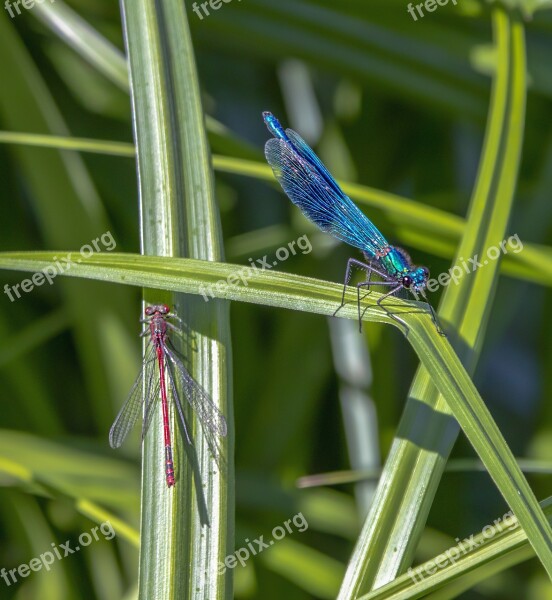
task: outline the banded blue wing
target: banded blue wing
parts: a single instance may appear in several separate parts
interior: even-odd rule
[[[341,240],[360,249],[376,260],[380,251],[389,246],[388,242],[373,224],[343,192],[313,151],[296,133],[288,129],[286,133],[291,136],[292,144],[281,139],[272,138],[265,143],[265,156],[281,186],[292,201],[311,220],[321,229]]]
[[[298,133],[293,130],[288,128],[286,130],[286,134],[301,157],[311,164],[318,173],[334,190],[337,194],[344,195],[344,194],[340,187],[326,167],[320,159],[312,149]]]

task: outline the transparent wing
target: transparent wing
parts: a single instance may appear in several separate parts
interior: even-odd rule
[[[265,146],[265,156],[281,186],[292,201],[311,220],[321,229],[333,235],[340,240],[358,248],[376,258],[380,252],[389,246],[388,242],[374,225],[343,192],[319,159],[306,143],[293,130],[286,130],[294,145],[275,138],[268,140]]]
[[[197,414],[201,422],[203,427],[220,436],[226,436],[227,432],[227,426],[226,419],[213,402],[205,390],[194,380],[185,367],[181,356],[168,341],[164,346],[165,351],[176,371],[182,385],[184,393],[189,403]],[[183,420],[182,410],[178,402],[177,406]]]
[[[173,371],[173,363],[169,357],[165,364],[167,377],[169,383],[170,393],[172,396],[175,407],[176,405],[177,412],[181,422],[187,442],[191,445],[191,438],[189,434],[184,414],[176,386]]]
[[[144,415],[141,438],[143,441],[151,424],[154,412],[154,409],[157,405],[157,401],[160,397],[160,383],[158,374],[153,374],[149,381],[150,382],[146,397],[146,405],[144,411]],[[153,362],[157,362],[155,356]]]
[[[109,437],[109,443],[112,448],[117,448],[121,446],[128,434],[134,426],[142,410],[144,399],[144,382],[146,382],[145,395],[148,405],[152,404],[152,397],[151,393],[154,379],[155,359],[155,350],[152,345],[148,351],[144,360],[142,368],[132,387],[127,399],[116,418],[110,430]]]

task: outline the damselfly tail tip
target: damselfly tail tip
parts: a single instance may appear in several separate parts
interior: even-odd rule
[[[263,111],[263,119],[266,126],[269,131],[275,138],[283,140],[287,142],[289,141],[287,136],[282,126],[279,121],[272,113],[268,111]],[[270,164],[274,167],[267,154],[267,159]],[[267,146],[265,146],[265,154],[266,150]]]

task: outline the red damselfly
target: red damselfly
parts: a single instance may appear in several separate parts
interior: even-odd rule
[[[184,358],[176,349],[168,335],[169,330],[182,337],[182,330],[169,319],[182,323],[178,316],[172,313],[166,304],[145,307],[145,318],[140,321],[148,325],[140,335],[149,335],[149,341],[141,371],[132,387],[127,400],[112,425],[109,436],[110,445],[114,448],[119,448],[137,421],[139,414],[143,412],[142,441],[151,423],[157,399],[161,398],[165,454],[165,470],[167,486],[174,486],[175,480],[170,423],[171,406],[175,407],[187,442],[192,444],[176,384],[178,382],[189,403],[196,412],[207,435],[212,434],[225,437],[227,430],[226,420],[207,393],[192,377],[184,365]]]

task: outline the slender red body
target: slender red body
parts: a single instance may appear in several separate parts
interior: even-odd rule
[[[171,487],[175,483],[171,436],[169,420],[169,413],[167,397],[167,389],[165,375],[165,355],[164,348],[167,326],[165,318],[165,313],[159,310],[154,311],[149,325],[152,342],[155,346],[159,370],[163,425],[165,452],[165,470],[167,486]],[[162,306],[167,309],[168,313],[168,307]],[[149,311],[146,310],[146,316]],[[150,308],[158,308],[156,307],[147,307]]]
[[[161,398],[165,455],[165,469],[166,483],[169,488],[175,485],[175,476],[171,435],[169,401],[173,402],[170,409],[179,421],[186,443],[192,444],[177,386],[181,387],[184,396],[197,415],[215,457],[218,457],[213,436],[227,436],[227,425],[224,416],[213,402],[208,393],[196,382],[187,370],[184,364],[185,359],[174,346],[170,338],[169,331],[182,338],[182,331],[170,321],[182,322],[165,304],[146,306],[144,313],[145,317],[141,322],[147,324],[141,335],[149,335],[149,341],[140,372],[133,385],[127,399],[116,418],[110,430],[109,439],[111,447],[116,448],[120,447],[140,416],[143,415],[142,441],[151,423],[157,401]]]

